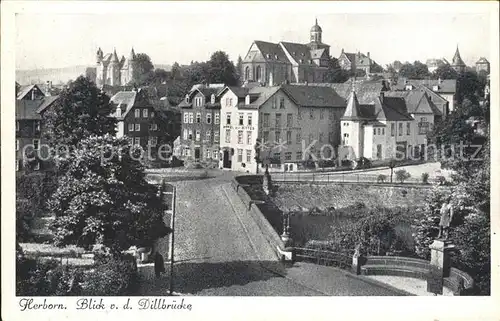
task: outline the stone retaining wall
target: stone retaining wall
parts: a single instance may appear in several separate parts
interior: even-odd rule
[[[263,201],[252,200],[241,184],[234,178],[231,183],[232,188],[235,190],[244,205],[248,213],[250,214],[262,233],[265,238],[276,252],[278,258],[284,260],[292,260],[292,253],[291,249],[287,249],[281,238],[276,231],[272,226],[258,207],[257,204]]]

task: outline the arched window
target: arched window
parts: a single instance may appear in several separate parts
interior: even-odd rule
[[[245,80],[249,80],[250,76],[250,68],[247,66],[245,69]]]
[[[255,80],[257,81],[261,81],[262,73],[261,71],[261,67],[259,66],[256,67],[256,71]]]

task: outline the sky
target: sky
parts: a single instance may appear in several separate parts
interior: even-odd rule
[[[99,4],[85,7],[68,7],[58,10],[46,6],[31,10],[22,10],[16,15],[15,60],[16,69],[58,68],[79,65],[95,65],[95,52],[100,46],[105,54],[116,49],[119,56],[123,55],[127,57],[132,46],[136,53],[147,53],[155,64],[188,64],[192,61],[206,61],[214,51],[224,50],[235,62],[239,55],[245,56],[253,40],[259,40],[275,42],[283,41],[307,43],[309,39],[309,31],[316,18],[323,30],[323,42],[331,45],[330,54],[337,58],[342,48],[348,52],[370,52],[371,58],[383,66],[395,60],[406,61],[425,60],[429,58],[447,58],[450,62],[458,44],[463,61],[472,66],[479,57],[490,58],[491,8],[479,5],[467,8],[455,7],[451,5],[416,5],[394,10],[395,6],[366,3],[360,3],[356,6],[329,2],[303,3],[288,2],[274,3],[251,2],[247,3],[180,3],[160,5],[152,2],[143,2],[141,7],[124,4],[99,8]]]

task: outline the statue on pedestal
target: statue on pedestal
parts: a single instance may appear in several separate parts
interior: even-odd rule
[[[451,221],[453,217],[453,207],[451,204],[451,197],[448,197],[444,203],[443,203],[441,208],[440,211],[441,219],[440,217],[439,228],[439,232],[438,239],[448,239],[449,235],[449,230]]]

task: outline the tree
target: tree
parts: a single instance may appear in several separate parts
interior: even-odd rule
[[[446,64],[439,67],[434,71],[432,75],[434,79],[457,79],[458,77],[458,73],[449,65]]]
[[[115,138],[109,135],[99,137],[93,136],[81,141],[80,149],[72,152],[58,162],[58,166],[63,168],[64,175],[59,179],[59,186],[48,202],[50,213],[56,218],[51,226],[56,245],[73,244],[87,248],[94,244],[102,244],[118,252],[128,248],[132,245],[143,246],[151,246],[153,241],[164,236],[170,231],[163,221],[163,204],[156,188],[146,182],[142,166],[138,160],[140,155],[133,149],[126,138]]]
[[[325,75],[325,79],[324,81],[328,83],[343,83],[349,79],[349,72],[341,68],[338,62],[338,59],[334,57],[330,57],[328,61],[328,69]]]
[[[133,71],[131,83],[137,86],[148,85],[152,78],[153,74],[154,67],[149,56],[144,53],[138,53],[135,58]]]
[[[399,76],[402,77],[410,79],[424,79],[428,77],[429,73],[427,65],[424,64],[418,61],[415,61],[414,64],[406,63],[402,65],[399,71]]]
[[[403,169],[401,169],[395,172],[396,176],[396,179],[402,183],[404,183],[404,181],[411,177],[410,173]]]
[[[210,59],[207,63],[207,79],[209,83],[221,83],[225,84],[229,86],[234,86],[238,84],[238,76],[234,65],[229,59],[228,55],[223,51],[217,51],[211,55]]]
[[[109,115],[114,111],[108,96],[96,87],[94,83],[90,82],[87,78],[80,76],[66,89],[62,91],[57,102],[49,110],[45,112],[46,126],[47,126],[46,137],[52,146],[64,145],[69,146],[74,146],[83,139],[92,135],[102,135],[109,134],[114,135],[116,131],[116,119]]]
[[[243,65],[243,61],[241,57],[242,56],[238,56],[238,58],[236,68],[236,72],[238,75],[238,79],[241,83],[242,82],[243,76],[242,71]]]
[[[381,66],[376,63],[375,62],[371,68],[371,72],[374,73],[380,73],[384,72],[384,70]]]
[[[169,78],[170,80],[170,74],[166,70],[159,68],[161,69],[155,69],[152,76],[152,81],[150,82],[157,84],[165,83]]]
[[[170,73],[172,81],[173,80],[179,79],[181,76],[181,69],[180,65],[176,62],[173,63]]]
[[[484,96],[484,88],[486,83],[485,80],[482,81],[475,72],[464,72],[458,76],[457,81],[457,104],[461,105],[464,100],[467,99],[473,103],[478,105],[480,98]]]

